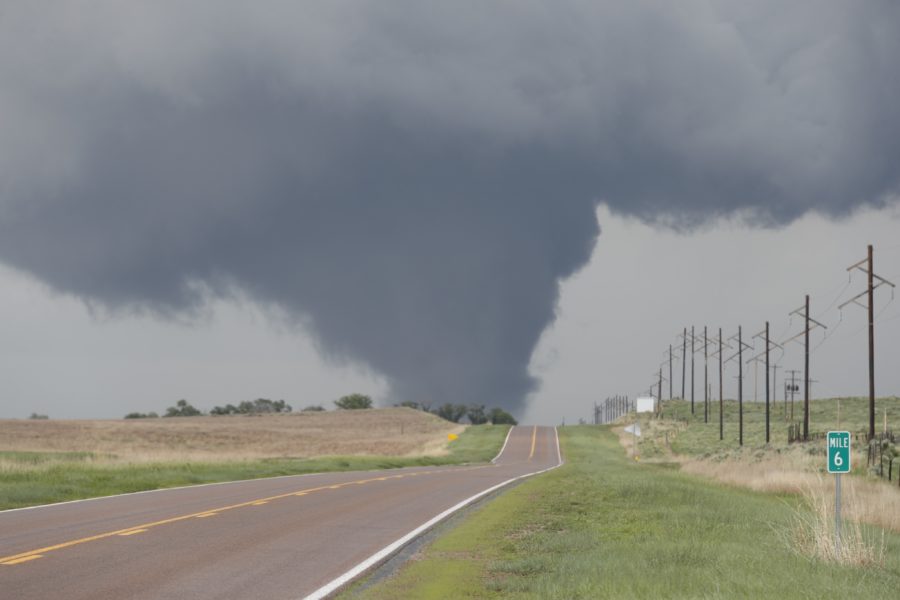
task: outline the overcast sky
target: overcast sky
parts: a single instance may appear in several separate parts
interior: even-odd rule
[[[869,241],[884,249],[884,272],[890,277],[900,174],[900,7],[892,2],[493,2],[200,2],[9,3],[0,10],[0,273],[5,286],[0,413],[20,417],[34,410],[60,416],[116,416],[135,409],[159,410],[183,396],[203,407],[260,396],[285,399],[299,407],[351,391],[370,391],[387,403],[404,400],[497,404],[532,420],[576,418],[593,397],[644,389],[672,335],[683,325],[746,325],[754,334],[768,317],[778,329],[807,290],[827,306],[841,292],[843,267],[861,258]],[[855,390],[855,371],[830,356],[848,325],[816,352],[829,367],[820,389]]]

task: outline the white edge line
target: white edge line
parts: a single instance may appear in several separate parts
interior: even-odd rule
[[[302,600],[322,600],[354,579],[396,552],[411,541],[441,521],[468,505],[490,493],[521,479],[544,473],[562,466],[557,427],[553,427],[556,435],[558,457],[560,457],[558,464],[542,470],[518,476],[507,480],[470,497],[451,507],[384,548],[380,550],[335,579],[306,596]]]
[[[510,437],[512,431],[515,426],[511,426],[509,429],[503,445],[498,453],[491,461],[493,464],[500,457],[505,449]]]

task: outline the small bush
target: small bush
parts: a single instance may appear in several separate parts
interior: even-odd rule
[[[188,403],[185,399],[182,399],[177,402],[175,406],[167,408],[165,417],[183,417],[198,416],[202,415],[202,412]]]

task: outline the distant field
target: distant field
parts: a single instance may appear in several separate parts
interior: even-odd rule
[[[256,417],[196,417],[118,421],[0,421],[0,510],[54,502],[176,486],[315,472],[382,469],[412,466],[487,462],[497,454],[510,427],[485,425],[464,427],[412,409],[376,409],[343,412]],[[447,433],[458,432],[459,440],[448,442]]]
[[[120,462],[197,461],[216,462],[268,458],[305,458],[339,455],[369,455],[407,457],[446,452],[446,434],[462,432],[463,427],[424,412],[405,408],[295,413],[286,415],[197,417],[115,420],[0,420],[0,462],[4,452],[83,453],[90,460],[98,462]]]

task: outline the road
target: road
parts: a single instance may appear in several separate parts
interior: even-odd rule
[[[551,468],[559,463],[558,441],[553,427],[514,427],[501,454],[489,465],[409,468],[380,471],[303,475],[164,490],[0,512],[0,600],[101,599],[298,599],[314,593],[396,541],[461,502],[508,480]]]

